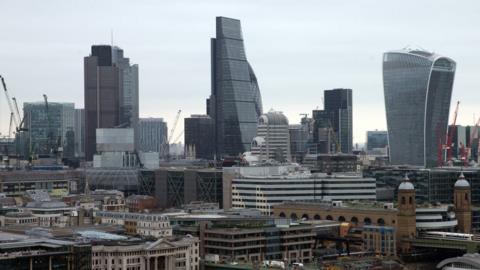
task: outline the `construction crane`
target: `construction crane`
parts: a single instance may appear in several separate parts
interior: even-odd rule
[[[11,113],[10,116],[9,130],[8,134],[8,138],[12,138],[12,129],[13,129],[12,127],[14,115],[15,114]]]
[[[168,138],[167,142],[169,145],[173,136],[181,114],[181,110],[178,110],[177,114],[175,118],[174,122],[169,135]]]
[[[24,131],[28,131],[28,129],[24,128],[24,119],[26,118],[22,118],[20,114],[16,98],[14,97],[12,97],[12,100],[14,103],[15,110],[17,119],[19,120],[19,125],[16,129],[17,132]]]
[[[452,160],[453,136],[456,130],[456,123],[459,107],[460,101],[457,101],[456,109],[455,109],[452,127],[449,130],[448,128],[447,146],[446,144],[447,154],[447,161],[448,161]]]
[[[6,98],[11,114],[14,114],[13,121],[15,123],[15,127],[18,128],[19,126],[20,120],[16,117],[14,109],[12,104],[11,101],[7,88],[4,78],[0,74],[0,79],[1,79],[4,91]]]
[[[173,143],[177,143],[180,139],[183,134],[184,134],[184,130],[183,129],[175,139],[173,142]]]

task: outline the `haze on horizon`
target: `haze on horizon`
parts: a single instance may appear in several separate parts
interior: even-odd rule
[[[83,108],[83,57],[89,55],[91,44],[110,44],[113,29],[113,44],[124,49],[126,58],[139,65],[140,89],[140,117],[163,117],[171,125],[178,109],[182,109],[182,117],[205,113],[205,100],[210,94],[210,38],[215,36],[215,16],[225,16],[241,20],[247,56],[258,78],[265,112],[272,108],[285,112],[292,125],[299,122],[301,112],[310,114],[313,109],[322,107],[323,90],[335,88],[353,88],[353,113],[354,143],[364,143],[366,130],[386,129],[382,74],[382,53],[405,47],[423,48],[451,58],[457,62],[457,67],[451,105],[450,116],[457,100],[462,101],[457,123],[472,126],[475,116],[480,117],[480,82],[479,78],[480,62],[478,29],[480,25],[480,2],[435,0],[421,1],[406,0],[399,4],[388,1],[361,0],[357,1],[331,1],[255,0],[232,1],[211,0],[205,1],[125,1],[64,1],[60,0],[44,1],[1,1],[2,19],[0,26],[0,74],[5,77],[11,96],[15,96],[20,102],[41,101],[45,92],[52,102],[75,102],[77,108]],[[9,112],[3,93],[0,97],[0,133],[8,134]],[[184,126],[181,120],[176,133]]]

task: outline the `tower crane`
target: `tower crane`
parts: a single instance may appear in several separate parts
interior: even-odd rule
[[[11,138],[12,136],[12,128],[13,120],[14,116],[12,112],[10,115],[9,130],[8,134],[8,138]]]
[[[177,143],[180,139],[183,134],[184,134],[184,130],[183,129],[175,139],[173,142],[173,143]]]
[[[455,134],[456,128],[456,123],[459,107],[460,101],[457,101],[456,109],[455,109],[452,127],[452,128],[447,130],[449,131],[448,133],[446,149],[447,149],[447,161],[450,161],[452,158],[453,137],[454,132]]]
[[[177,114],[174,121],[173,125],[171,129],[170,134],[168,137],[167,143],[170,144],[172,138],[174,134],[176,127],[178,123],[179,117],[180,119],[181,110],[178,110]]]
[[[0,75],[0,79],[2,83],[7,102],[11,113],[12,114],[14,115],[13,120],[14,124],[15,122],[15,127],[18,129],[20,121],[15,114],[15,112],[12,104],[11,101],[7,88],[5,81],[3,76]]]
[[[23,131],[27,131],[29,130],[23,127],[25,118],[24,117],[22,118],[19,111],[17,101],[15,97],[12,97],[12,101],[14,102],[15,112],[16,110],[16,116],[19,121],[19,125],[16,129],[17,132]]]

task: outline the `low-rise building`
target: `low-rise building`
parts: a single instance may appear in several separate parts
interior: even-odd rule
[[[172,236],[172,229],[168,218],[169,217],[163,214],[153,213],[132,213],[126,212],[104,211],[98,211],[94,214],[97,219],[100,219],[101,224],[123,225],[127,233],[126,234],[148,236],[158,238]]]
[[[154,242],[146,242],[142,240],[132,241],[105,241],[95,243],[92,248],[92,270],[115,269],[123,270],[136,269],[168,269],[191,270],[199,270],[199,243],[197,238],[191,237],[183,237],[185,238],[167,240],[162,238]]]
[[[156,208],[157,203],[155,198],[151,196],[145,195],[132,195],[126,198],[126,206],[129,212],[143,212],[146,210],[151,210]]]

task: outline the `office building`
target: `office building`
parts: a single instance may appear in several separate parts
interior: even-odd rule
[[[442,146],[445,142],[451,97],[456,65],[452,59],[436,54],[425,51],[404,49],[397,51],[386,52],[383,57],[383,77],[390,155],[390,163],[394,165],[412,165],[430,167],[438,165],[441,159]]]
[[[206,115],[191,115],[190,117],[184,119],[185,149],[185,154],[187,158],[200,159],[214,160],[215,149],[214,124],[213,120],[210,116]]]
[[[160,157],[165,157],[168,153],[168,145],[167,141],[168,133],[167,123],[161,118],[140,118],[139,123],[139,150],[143,152],[155,152],[159,153]]]
[[[287,117],[282,112],[276,111],[271,111],[260,116],[258,120],[257,131],[256,137],[253,139],[252,146],[252,154],[260,158],[258,159],[262,161],[269,160],[275,160],[281,162],[283,162],[291,159],[290,154],[289,124]]]
[[[340,149],[341,153],[351,153],[353,144],[353,135],[352,112],[352,89],[333,89],[331,90],[324,90],[324,109],[330,116],[332,128],[335,133]]]
[[[58,151],[62,152],[64,146],[67,146],[67,132],[74,129],[74,103],[68,103],[48,102],[48,106],[43,102],[24,103],[23,107],[24,115],[24,127],[28,130],[26,144],[24,147],[26,156],[37,155],[49,155]]]
[[[155,196],[158,200],[158,207],[163,208],[178,207],[196,201],[200,201],[210,203],[219,203],[220,207],[223,207],[224,189],[222,179],[222,170],[211,168],[199,168],[171,167],[169,168],[161,168],[155,171]]]
[[[74,140],[75,157],[83,158],[85,155],[85,110],[84,109],[75,109],[74,114],[74,136],[75,142]]]
[[[303,125],[289,125],[289,135],[290,143],[291,161],[294,162],[301,163],[303,162],[303,158],[307,150],[308,137],[308,133],[306,131],[303,127]]]
[[[96,131],[96,152],[99,153],[94,155],[93,164],[94,168],[117,168],[138,167],[138,157],[134,151],[135,144],[134,141],[134,128],[98,128]]]
[[[87,161],[92,161],[96,144],[95,129],[100,128],[129,127],[137,131],[138,115],[138,65],[130,65],[129,59],[123,57],[123,50],[117,47],[112,47],[108,45],[94,45],[91,49],[91,55],[84,58],[85,112],[85,156]]]
[[[230,187],[230,197],[223,197],[226,201],[224,204],[225,208],[254,208],[259,210],[266,215],[271,215],[273,212],[273,206],[286,201],[336,200],[376,200],[376,186],[374,178],[364,178],[359,175],[346,175],[336,174],[330,175],[323,173],[318,173],[312,174],[307,171],[300,171],[294,166],[256,166],[254,167],[240,167],[224,168],[224,188]]]
[[[260,92],[256,77],[251,66],[246,57],[241,28],[240,21],[235,19],[220,17],[216,17],[216,38],[212,38],[211,43],[211,65],[212,91],[207,109],[215,124],[215,135],[216,155],[220,158],[224,156],[238,156],[238,154],[249,151],[252,140],[255,136],[258,117],[262,114],[262,104]]]

